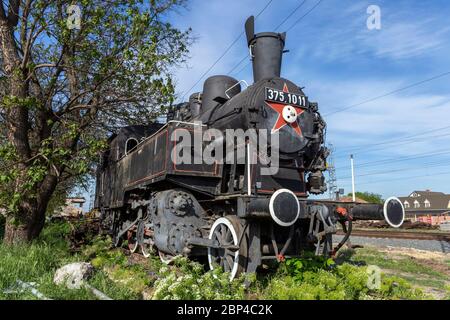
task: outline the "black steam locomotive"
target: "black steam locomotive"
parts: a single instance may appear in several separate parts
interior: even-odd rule
[[[267,260],[282,260],[286,257],[300,256],[304,251],[313,251],[318,255],[332,256],[348,239],[353,221],[357,219],[385,220],[394,227],[400,226],[404,218],[404,209],[399,199],[391,198],[382,205],[309,200],[307,195],[324,193],[326,189],[324,174],[328,152],[324,145],[324,132],[326,125],[319,113],[317,104],[308,100],[301,88],[291,81],[280,77],[281,64],[286,34],[267,32],[254,34],[254,18],[250,17],[244,26],[253,66],[254,83],[241,91],[242,82],[227,76],[213,76],[204,81],[203,92],[191,95],[189,101],[175,106],[168,113],[166,123],[147,126],[131,126],[123,128],[109,139],[109,149],[104,153],[97,174],[95,205],[101,212],[103,224],[110,232],[116,245],[126,238],[128,247],[134,252],[139,248],[146,257],[153,251],[158,252],[163,261],[169,262],[177,255],[208,259],[209,268],[221,267],[230,273],[232,278],[243,272],[254,272]],[[175,161],[177,156],[196,156],[203,151],[205,142],[181,150],[177,148],[181,142],[203,135],[211,128],[226,135],[230,129],[253,130],[257,132],[268,130],[268,150],[261,150],[259,145],[252,150],[247,139],[233,145],[231,161],[219,161],[230,154],[229,148],[216,161]],[[277,135],[277,171],[270,175],[262,173],[262,169],[270,167],[272,161],[258,161],[275,154],[274,135]],[[333,247],[332,236],[336,231],[337,222],[341,224],[346,234],[337,246]],[[238,148],[246,151],[239,156]]]

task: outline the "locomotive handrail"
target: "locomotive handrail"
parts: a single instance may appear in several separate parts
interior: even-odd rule
[[[248,88],[249,87],[248,83],[244,80],[242,79],[232,86],[225,91],[225,94],[228,99],[230,99],[229,94],[228,96],[228,91],[230,90],[241,83],[241,82],[245,84]]]
[[[149,139],[150,139],[159,133],[169,125],[169,124],[174,123],[190,125],[206,127],[206,125],[204,124],[193,122],[188,122],[176,120],[171,120],[167,122],[162,126],[162,127],[152,134],[151,135],[140,140],[137,145],[130,150],[129,151],[129,152],[125,154],[119,159],[116,161],[120,161],[121,160],[130,154],[142,144]]]

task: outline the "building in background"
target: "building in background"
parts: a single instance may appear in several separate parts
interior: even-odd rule
[[[84,211],[83,210],[83,205],[86,201],[87,200],[83,197],[68,197],[70,198],[66,198],[66,204],[65,206],[61,208],[61,216],[68,216],[77,217],[83,215]]]
[[[403,204],[405,211],[406,218],[415,221],[421,221],[433,224],[437,224],[450,218],[450,194],[446,194],[442,192],[434,192],[430,190],[423,191],[413,191],[409,196],[403,197],[398,197]]]

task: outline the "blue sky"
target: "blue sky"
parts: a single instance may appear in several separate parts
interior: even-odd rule
[[[402,196],[416,189],[429,189],[450,193],[450,119],[450,75],[445,76],[352,108],[342,112],[332,113],[341,109],[450,71],[450,1],[376,1],[324,0],[297,24],[290,27],[316,4],[318,0],[307,0],[277,31],[288,30],[286,48],[290,50],[284,57],[281,75],[303,86],[311,101],[317,101],[327,124],[327,142],[333,144],[335,149],[334,157],[339,187],[351,192],[349,153],[355,154],[356,191],[367,191],[379,193],[386,197],[391,195]],[[216,60],[243,30],[245,19],[250,15],[255,15],[267,4],[269,0],[208,0],[194,0],[189,2],[187,10],[180,10],[170,17],[176,26],[183,29],[192,27],[196,41],[192,47],[188,64],[176,71],[177,90],[182,96]],[[256,32],[273,31],[303,0],[274,0],[256,20]],[[226,74],[243,58],[248,55],[245,40],[244,35],[207,75]],[[381,30],[367,30],[366,21],[369,16],[366,11],[369,5],[378,5],[381,10]],[[245,61],[231,75],[236,78],[252,82],[251,66]],[[202,81],[186,94],[201,90]]]
[[[386,197],[408,195],[412,190],[428,189],[450,193],[450,118],[450,75],[445,76],[340,112],[334,112],[435,76],[450,71],[450,0],[410,1],[324,0],[297,24],[293,26],[298,19],[315,6],[318,0],[307,0],[277,31],[282,32],[288,29],[286,47],[291,51],[284,56],[282,71],[283,76],[304,87],[310,101],[317,101],[327,124],[327,142],[333,144],[338,187],[344,188],[346,193],[351,191],[349,154],[355,154],[356,191],[376,192]],[[177,90],[180,96],[201,90],[204,79],[190,91],[188,90],[242,32],[247,16],[256,15],[270,0],[190,0],[185,9],[179,9],[166,18],[181,29],[192,28],[196,41],[192,46],[188,63],[175,70]],[[207,75],[228,74],[238,62],[247,57],[231,74],[234,78],[252,83],[251,67],[248,63],[248,52],[244,35],[236,43]],[[304,0],[274,0],[256,20],[256,32],[272,31]],[[381,30],[367,30],[366,21],[369,16],[366,11],[369,5],[378,5],[381,10]]]

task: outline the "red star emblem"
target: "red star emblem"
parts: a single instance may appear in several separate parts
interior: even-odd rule
[[[293,122],[294,123],[289,123],[284,119],[282,114],[283,110],[286,106],[286,104],[279,103],[273,102],[267,102],[266,100],[266,104],[268,105],[274,110],[278,113],[278,117],[273,128],[272,127],[271,133],[272,133],[276,132],[282,128],[287,125],[291,126],[294,131],[300,136],[302,136],[302,132],[300,127],[297,121]],[[301,108],[296,106],[291,106],[294,107],[297,112],[297,117],[298,117],[305,111]],[[283,87],[283,92],[289,93],[288,86],[287,88],[286,82]]]

